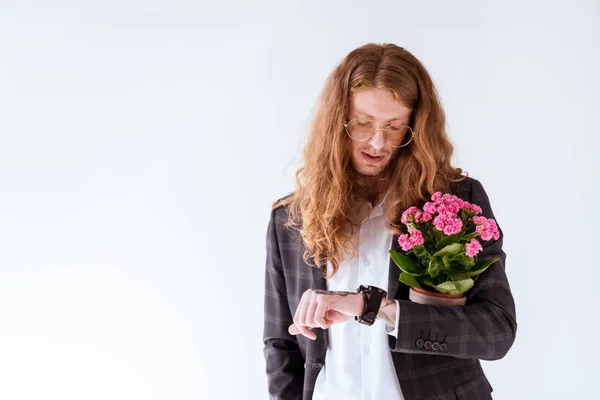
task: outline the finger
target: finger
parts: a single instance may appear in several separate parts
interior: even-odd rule
[[[293,321],[295,326],[299,331],[300,333],[309,338],[314,340],[316,337],[316,335],[308,329],[304,322],[303,323],[306,314],[306,310],[308,306],[307,299],[311,296],[308,289],[302,296],[300,303],[297,308],[295,316]]]
[[[306,327],[300,326],[302,325],[293,324],[288,327],[288,332],[293,335],[296,335],[301,334],[306,337],[312,340],[316,340],[316,334]]]
[[[304,312],[305,305],[306,299],[308,295],[308,291],[305,291],[301,297],[300,301],[296,309],[295,316],[294,314],[293,321],[297,328],[298,327],[302,325],[303,325],[303,321],[300,320],[300,319]]]
[[[315,322],[315,311],[317,307],[317,306],[322,300],[315,294],[314,293],[311,297],[310,303],[307,308],[304,322],[305,326],[313,327],[317,327],[318,326]]]
[[[343,322],[349,319],[349,316],[343,313],[334,310],[330,310],[327,312],[326,319],[330,326],[331,325]]]
[[[291,324],[288,329],[288,332],[293,335],[297,335],[300,334],[300,331],[295,324]]]
[[[323,329],[327,329],[331,324],[328,323],[325,318],[327,310],[326,302],[319,302],[319,303],[316,308],[314,317],[314,321],[319,327]]]
[[[295,313],[293,317],[293,321],[296,323],[298,320],[299,314],[302,308],[305,297],[306,299],[307,293],[309,291],[305,291],[302,295],[299,303],[296,309]]]
[[[311,298],[311,294],[307,292],[304,293],[302,297],[301,301],[297,309],[297,318],[294,322],[298,325],[306,326],[306,318],[307,310],[310,304]]]
[[[297,335],[302,333],[298,327],[297,325],[293,324],[289,326],[288,331],[289,333],[293,335]],[[309,335],[303,335],[305,336],[312,340],[315,340],[316,338],[316,334],[313,332],[309,330],[307,331]]]

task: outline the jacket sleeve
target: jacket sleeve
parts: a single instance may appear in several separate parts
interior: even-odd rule
[[[502,248],[504,234],[496,220],[500,234],[499,240],[480,241],[483,249],[478,255],[478,260],[495,257],[501,258],[479,276],[473,288],[467,292],[467,300],[465,306],[436,306],[420,304],[405,300],[400,300],[399,314],[400,319],[397,338],[390,336],[388,340],[392,351],[410,353],[436,354],[464,358],[474,358],[486,360],[495,360],[504,357],[514,342],[517,328],[516,315],[514,301],[505,272],[506,255]],[[487,194],[479,181],[472,179],[470,202],[480,206],[484,217],[495,219]],[[433,343],[437,342],[436,346],[422,345],[427,341]]]
[[[288,332],[288,328],[293,322],[288,303],[286,286],[276,229],[276,210],[272,210],[266,237],[266,263],[265,280],[263,350],[266,363],[266,372],[270,399],[302,399],[304,372],[304,360],[295,337]]]

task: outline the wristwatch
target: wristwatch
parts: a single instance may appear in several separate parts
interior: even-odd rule
[[[356,292],[363,294],[364,303],[363,310],[360,316],[355,316],[355,320],[362,324],[370,326],[374,323],[383,298],[387,295],[387,292],[383,289],[373,286],[366,286],[360,285]]]

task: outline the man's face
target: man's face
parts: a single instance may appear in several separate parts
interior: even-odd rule
[[[376,176],[380,174],[395,156],[398,151],[405,148],[394,147],[386,140],[384,130],[387,124],[400,125],[408,125],[410,121],[411,109],[394,100],[386,89],[365,89],[355,94],[351,101],[348,121],[354,118],[368,119],[374,122],[380,128],[370,140],[358,141],[348,138],[353,167],[361,174],[367,176]]]

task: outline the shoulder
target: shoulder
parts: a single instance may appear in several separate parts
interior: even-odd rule
[[[470,200],[471,194],[472,186],[475,179],[469,176],[465,176],[464,179],[458,182],[452,182],[451,187],[452,187],[451,191],[453,194],[466,201]]]
[[[452,185],[452,192],[456,195],[464,200],[472,202],[478,199],[485,198],[487,201],[487,194],[480,180],[470,176],[466,176],[464,179],[459,182],[454,182]]]
[[[472,177],[467,177],[466,179],[455,184],[460,194],[454,193],[458,196],[472,204],[479,206],[482,210],[481,215],[485,216],[485,217],[494,219],[495,218],[494,214],[488,193],[480,180]]]
[[[272,208],[274,209],[282,207],[284,207],[286,206],[281,204],[288,200],[290,200],[292,196],[293,196],[295,192],[291,192],[286,195],[272,202]]]
[[[292,199],[294,192],[292,192],[272,202],[271,209],[271,223],[278,227],[278,229],[282,228],[288,221],[289,217],[290,207],[290,203]]]

